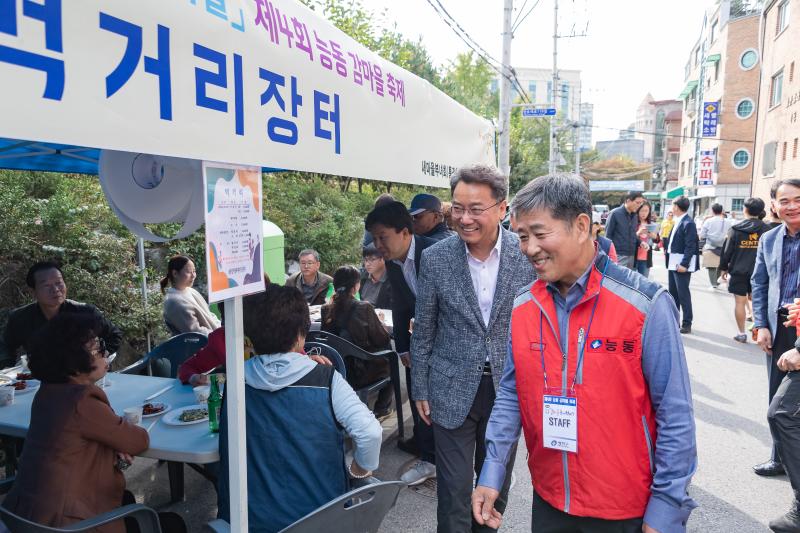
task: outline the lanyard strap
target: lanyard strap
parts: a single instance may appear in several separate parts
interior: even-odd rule
[[[577,365],[570,389],[573,393],[578,374],[578,370],[581,366],[584,357],[586,341],[588,340],[589,333],[595,314],[599,298],[599,290],[602,286],[608,265],[611,261],[610,257],[606,257],[606,262],[601,273],[600,287],[598,289],[598,294],[594,302],[585,334],[582,339],[579,339],[579,353]],[[544,313],[540,309],[540,352],[545,391],[549,388],[547,382],[547,375],[544,354],[543,331]],[[567,339],[566,352],[563,357],[567,357],[569,348]]]

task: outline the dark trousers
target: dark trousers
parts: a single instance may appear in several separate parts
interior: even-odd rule
[[[687,326],[691,326],[693,318],[691,295],[689,287],[691,276],[690,272],[682,273],[670,270],[668,279],[669,283],[669,292],[673,298],[679,311],[682,311],[682,325]]]
[[[668,270],[669,264],[669,253],[667,252],[669,244],[669,237],[665,237],[667,238],[662,238],[663,248],[665,260],[665,266]]]
[[[405,367],[407,391],[412,415],[413,425],[413,438],[419,452],[421,460],[436,464],[436,460],[433,428],[425,423],[419,415],[415,402],[412,398],[411,387],[411,375],[410,368]]]
[[[182,517],[178,514],[174,512],[158,512],[158,518],[159,524],[163,533],[187,533],[187,527]],[[130,518],[125,518],[124,521],[126,533],[140,533],[140,529],[137,522]],[[136,504],[135,498],[131,492],[125,490],[123,494],[122,505]]]
[[[471,496],[474,486],[473,475],[479,475],[486,455],[485,444],[485,433],[495,398],[494,386],[491,375],[484,375],[480,384],[472,406],[464,423],[456,429],[447,429],[433,423],[437,460],[437,533],[491,532],[495,529],[479,525],[472,519]],[[507,475],[495,507],[502,514],[505,510],[516,451],[515,445],[506,468]]]
[[[537,533],[642,533],[643,518],[636,518],[621,520],[606,520],[597,518],[573,516],[553,507],[543,499],[534,491],[533,496],[531,531]]]
[[[771,412],[774,400],[780,388],[785,381],[786,372],[781,371],[777,366],[777,362],[782,354],[793,348],[796,341],[796,328],[792,327],[786,328],[783,324],[787,317],[786,313],[781,312],[778,316],[778,324],[775,338],[772,344],[772,356],[766,355],[767,360],[768,378],[769,387],[768,392],[768,396]],[[772,428],[772,422],[770,424],[773,441],[771,459],[778,462],[782,462],[782,448],[780,438]],[[796,443],[800,446],[800,440]]]
[[[800,491],[800,372],[789,372],[783,380],[772,401],[768,411],[768,420],[773,439],[778,447],[781,460],[790,480],[792,488],[796,491]]]

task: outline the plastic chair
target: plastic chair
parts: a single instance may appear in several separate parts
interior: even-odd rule
[[[336,370],[346,379],[346,366],[343,358],[338,351],[327,345],[319,342],[306,342],[304,348],[305,352],[309,355],[321,355],[327,357],[333,364]]]
[[[207,335],[196,332],[187,332],[175,336],[162,343],[154,348],[138,361],[119,371],[126,374],[140,374],[146,367],[149,374],[159,377],[176,378],[179,365],[202,348],[208,343]]]
[[[352,343],[334,334],[322,331],[310,331],[306,338],[306,345],[311,342],[324,344],[332,348],[340,354],[342,358],[353,357],[368,361],[383,357],[389,361],[390,377],[382,379],[365,387],[355,391],[361,400],[366,404],[370,394],[377,392],[387,386],[392,386],[394,390],[395,401],[400,439],[404,441],[404,431],[399,366],[399,358],[395,350],[388,350],[372,353],[365,351]]]
[[[317,509],[279,532],[280,533],[317,533],[321,531],[328,533],[376,533],[389,510],[395,505],[399,491],[407,485],[399,480],[368,485],[349,492]],[[225,520],[217,519],[205,525],[204,531],[216,533],[230,533],[230,525]]]

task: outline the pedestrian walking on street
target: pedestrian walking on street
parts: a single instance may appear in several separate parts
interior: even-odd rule
[[[508,179],[492,166],[476,165],[459,169],[451,178],[452,214],[458,236],[438,243],[423,251],[417,301],[414,332],[411,341],[413,398],[424,421],[433,427],[437,461],[437,532],[442,533],[493,531],[490,527],[471,521],[470,501],[475,473],[480,471],[486,454],[484,436],[507,354],[509,322],[515,294],[534,280],[533,268],[521,252],[517,236],[501,226],[507,207]],[[510,475],[500,482],[500,513],[504,510],[511,479]]]
[[[728,281],[728,292],[734,295],[735,301],[735,307],[734,314],[738,329],[734,340],[741,343],[747,342],[747,335],[745,329],[748,299],[752,293],[750,279],[754,269],[759,239],[763,233],[767,232],[768,227],[759,217],[764,214],[764,202],[759,198],[749,198],[744,202],[745,214],[745,219],[731,228],[726,239],[720,259],[719,270],[721,279]]]
[[[723,207],[721,204],[716,203],[711,206],[713,216],[705,220],[702,225],[699,236],[700,240],[704,242],[702,253],[703,267],[707,269],[710,283],[713,288],[718,288],[718,269],[723,248],[728,232],[731,226],[731,221],[725,218]]]
[[[638,226],[636,214],[639,208],[644,202],[643,193],[639,191],[632,191],[627,193],[623,205],[617,207],[610,212],[606,223],[605,236],[613,242],[618,258],[618,264],[633,270],[639,243],[636,233]]]
[[[672,211],[668,211],[665,216],[660,225],[660,231],[661,245],[664,252],[665,260],[665,267],[668,268],[669,264],[669,256],[667,252],[669,243],[669,239],[672,229],[674,226],[674,216]]]
[[[498,528],[503,518],[495,504],[521,429],[524,433],[533,487],[532,532],[683,532],[694,503],[686,492],[697,463],[695,432],[689,377],[674,302],[661,286],[617,265],[598,249],[590,236],[591,202],[588,188],[580,177],[559,175],[539,178],[526,185],[512,202],[512,213],[523,252],[534,266],[539,279],[516,297],[511,319],[510,348],[486,434],[487,455],[472,500],[474,519]]]
[[[668,268],[668,279],[669,291],[675,301],[677,307],[683,314],[680,331],[684,334],[691,333],[691,328],[693,317],[691,293],[689,287],[692,273],[696,271],[698,267],[699,257],[698,236],[695,223],[687,214],[690,204],[689,200],[684,196],[680,196],[674,199],[672,205],[675,216],[675,224],[669,239],[669,246],[667,252],[670,256]]]
[[[645,200],[637,211],[637,216],[638,226],[636,234],[638,242],[635,264],[635,270],[646,278],[649,277],[649,272],[653,265],[653,253],[652,246],[659,238],[657,233],[653,231],[657,226],[652,223],[652,211],[650,203]]]
[[[784,324],[788,319],[789,307],[798,296],[798,281],[800,277],[800,179],[786,179],[776,181],[771,190],[772,205],[783,224],[763,234],[759,241],[754,271],[751,279],[754,317],[754,327],[757,331],[757,342],[766,354],[766,361],[768,372],[768,396],[771,412],[775,404],[778,390],[786,374],[785,370],[778,365],[779,358],[795,344],[797,333],[794,327],[788,327]],[[764,476],[775,476],[785,473],[781,436],[771,425],[773,444],[771,459],[754,467],[756,474]],[[800,457],[798,463],[791,468],[800,468]],[[797,447],[800,443],[792,443]]]

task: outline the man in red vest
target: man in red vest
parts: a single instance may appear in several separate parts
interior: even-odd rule
[[[613,262],[597,249],[591,235],[591,202],[588,188],[579,176],[559,175],[538,178],[524,187],[511,204],[512,222],[520,238],[520,247],[538,273],[538,280],[516,297],[510,325],[510,347],[486,434],[487,455],[472,500],[475,521],[499,528],[503,516],[493,507],[514,445],[524,431],[533,486],[532,531],[549,533],[581,531],[667,533],[684,532],[690,512],[696,505],[686,492],[697,463],[694,419],[688,373],[673,298],[659,285]]]

